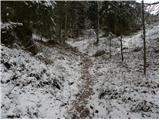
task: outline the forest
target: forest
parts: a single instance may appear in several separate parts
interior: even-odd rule
[[[143,0],[141,2],[133,1],[52,1],[48,0],[44,1],[38,0],[36,1],[1,1],[1,53],[0,74],[1,80],[0,84],[1,96],[1,109],[0,118],[21,118],[70,119],[147,119],[159,119],[159,2],[147,3]]]

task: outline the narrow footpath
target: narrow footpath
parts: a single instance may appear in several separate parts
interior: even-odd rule
[[[80,54],[81,62],[81,76],[80,80],[82,80],[82,88],[79,92],[77,96],[75,101],[73,101],[71,109],[69,111],[69,115],[70,115],[72,119],[82,119],[89,118],[89,114],[90,112],[88,108],[86,106],[87,103],[89,98],[92,94],[93,92],[92,88],[93,88],[94,83],[91,76],[89,72],[89,69],[92,65],[92,60],[89,58],[90,57],[82,54]]]

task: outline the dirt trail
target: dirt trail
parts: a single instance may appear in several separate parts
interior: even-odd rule
[[[94,83],[93,82],[92,78],[89,72],[89,68],[91,67],[92,63],[91,58],[90,60],[89,56],[83,55],[82,54],[80,55],[81,59],[81,75],[82,85],[82,89],[80,90],[76,100],[72,103],[72,106],[70,110],[69,109],[69,114],[70,114],[72,119],[80,119],[89,118],[89,112],[90,112],[88,108],[86,107],[87,101],[90,96],[93,93],[92,88],[94,87],[92,87]]]
[[[82,85],[81,88],[82,88],[79,92],[76,97],[76,100],[71,103],[71,107],[68,112],[68,113],[70,117],[70,118],[75,119],[80,119],[89,118],[89,114],[90,112],[88,108],[87,109],[86,105],[90,96],[92,95],[93,91],[93,87],[94,83],[93,78],[90,74],[89,71],[89,69],[92,65],[93,64],[91,59],[90,56],[86,55],[82,53],[76,48],[74,48],[68,45],[69,46],[65,45],[68,47],[62,47],[57,45],[56,47],[63,49],[67,51],[69,52],[67,53],[71,53],[77,56],[80,56],[81,61],[80,65],[81,63],[81,76],[80,80],[82,81]]]

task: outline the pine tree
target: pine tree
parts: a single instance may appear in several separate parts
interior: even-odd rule
[[[33,1],[3,1],[2,4],[2,22],[17,23],[21,23],[23,28],[22,30],[24,30],[23,33],[25,33],[25,31],[31,31],[30,38],[29,36],[28,42],[29,41],[33,40],[31,38],[33,33],[39,34],[44,37],[51,39],[54,36],[55,32],[55,25],[53,17],[53,7],[55,3],[54,2],[38,1],[39,2]],[[17,33],[18,28],[16,29],[12,29],[12,33],[13,32]],[[23,37],[27,36],[28,35],[24,35]],[[22,40],[21,38],[18,39]],[[17,27],[19,27],[18,25]],[[25,38],[24,39],[25,41]]]

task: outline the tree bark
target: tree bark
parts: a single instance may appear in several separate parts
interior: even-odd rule
[[[67,38],[67,2],[66,0],[65,7],[65,24],[64,37],[65,41],[64,39],[64,43]]]
[[[145,25],[144,12],[144,0],[142,0],[142,20],[143,34],[143,45],[144,49],[143,47],[144,51],[144,73],[146,76],[146,46],[145,33]]]
[[[96,32],[97,40],[96,42],[98,45],[99,41],[99,4],[97,0],[97,28]]]
[[[61,44],[62,42],[62,37],[61,33],[62,27],[62,23],[60,21],[59,30],[59,40]]]
[[[111,57],[111,44],[112,46],[111,42],[112,36],[111,35],[109,36],[110,46],[109,44],[110,48],[110,59]]]
[[[122,63],[124,59],[123,56],[123,49],[122,38],[122,34],[120,37],[121,49],[121,55]]]

